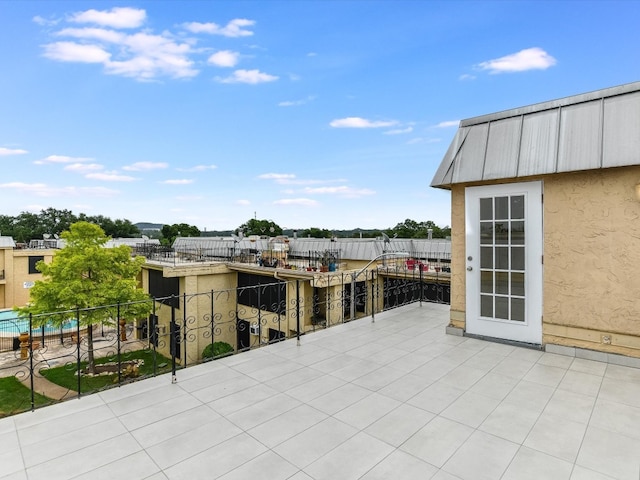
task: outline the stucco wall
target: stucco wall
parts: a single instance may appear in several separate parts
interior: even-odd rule
[[[543,176],[544,207],[543,342],[640,357],[640,199],[636,195],[636,185],[640,183],[640,167],[623,167]],[[451,324],[465,328],[465,236],[464,185],[456,185],[452,190],[452,261]]]
[[[450,315],[450,320],[452,325],[463,329],[465,325],[466,298],[465,293],[465,195],[464,186],[457,185],[452,188],[451,197],[451,215],[452,237],[451,251],[452,259]]]
[[[544,320],[543,327],[544,341],[548,342],[640,356],[640,200],[636,196],[636,186],[640,181],[640,166],[554,175],[544,180]]]

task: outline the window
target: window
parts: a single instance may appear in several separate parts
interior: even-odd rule
[[[36,268],[36,264],[40,261],[44,261],[44,256],[29,256],[28,259],[29,262],[28,267],[28,273],[31,274],[37,274],[41,272]]]

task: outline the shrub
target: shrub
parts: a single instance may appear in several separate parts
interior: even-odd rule
[[[204,349],[202,353],[202,360],[204,361],[217,358],[222,356],[226,356],[234,352],[234,348],[228,343],[219,341],[212,344],[208,344]]]

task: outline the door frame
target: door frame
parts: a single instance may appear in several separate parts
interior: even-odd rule
[[[502,184],[465,187],[465,256],[466,332],[470,334],[538,345],[542,343],[543,268],[543,181]],[[481,283],[480,260],[480,198],[521,195],[525,195],[525,269],[525,318],[524,322],[484,317],[480,316],[480,287]]]

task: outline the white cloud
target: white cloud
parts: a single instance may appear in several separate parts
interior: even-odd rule
[[[463,74],[459,76],[459,80],[464,81],[468,81],[477,79],[475,75],[467,74]]]
[[[20,155],[28,153],[28,151],[23,149],[12,149],[4,147],[0,147],[0,156]]]
[[[39,164],[52,163],[81,163],[91,161],[95,159],[88,157],[75,157],[60,155],[51,155],[43,159],[33,163]]]
[[[365,189],[356,189],[351,187],[345,186],[337,186],[333,187],[313,187],[315,188],[308,187],[304,189],[305,193],[310,194],[321,194],[338,195],[346,197],[354,198],[368,195],[372,195],[376,193],[374,190],[363,188]]]
[[[45,51],[44,56],[51,59],[66,62],[97,63],[107,63],[112,55],[99,46],[93,45],[82,44],[71,42],[55,42],[43,46]]]
[[[136,179],[130,176],[118,174],[117,172],[103,172],[99,173],[90,173],[85,176],[85,178],[96,180],[106,181],[127,182],[133,181]]]
[[[177,43],[170,38],[163,36],[144,33],[138,33],[127,36],[120,45],[124,51],[124,56],[129,58],[124,60],[109,61],[105,63],[105,69],[107,73],[131,77],[141,80],[148,80],[165,75],[175,78],[186,78],[198,75],[199,71],[193,68],[194,63],[188,56],[191,52],[191,46],[187,43]]]
[[[110,10],[104,10],[100,11],[92,9],[82,12],[78,12],[70,16],[69,21],[77,23],[91,23],[116,28],[133,28],[140,27],[144,22],[146,18],[146,11],[142,9],[138,9],[127,7],[115,7]]]
[[[63,36],[78,38],[88,40],[98,40],[111,43],[121,43],[126,39],[127,35],[123,33],[111,30],[100,28],[66,28],[55,33],[56,36],[65,37]]]
[[[384,132],[384,134],[389,135],[396,135],[410,133],[413,131],[413,127],[410,126],[403,129],[395,129]]]
[[[250,205],[252,203],[248,200],[244,199],[240,199],[235,202],[237,205],[246,206]]]
[[[443,121],[434,126],[437,128],[443,128],[458,127],[460,121],[458,120],[452,120],[450,121]]]
[[[142,162],[137,162],[131,165],[125,166],[124,165],[123,170],[128,171],[146,171],[158,169],[164,169],[168,167],[168,163],[164,162],[151,162],[146,161]]]
[[[306,198],[292,198],[288,199],[282,199],[272,202],[276,205],[290,205],[311,206],[316,206],[320,203],[315,200]]]
[[[245,19],[233,19],[226,26],[222,27],[217,24],[212,22],[208,23],[192,22],[184,24],[184,28],[193,33],[203,33],[219,35],[230,37],[239,37],[252,36],[254,32],[242,27],[250,27],[254,25],[256,21]]]
[[[166,180],[162,182],[161,183],[169,185],[185,185],[190,184],[194,182],[194,180],[190,179],[169,179],[171,180]]]
[[[299,106],[306,104],[312,101],[317,97],[313,96],[309,96],[305,98],[306,99],[291,101],[283,101],[279,103],[278,102],[278,106],[284,107]]]
[[[292,179],[296,177],[294,174],[289,174],[269,173],[265,173],[267,174],[262,174],[258,176],[258,178],[263,179],[272,179],[277,180],[288,179]]]
[[[398,121],[373,121],[359,117],[346,117],[348,118],[337,119],[330,122],[330,126],[336,128],[372,128],[391,127],[397,125]]]
[[[487,70],[492,74],[508,72],[519,72],[537,69],[544,70],[556,64],[557,60],[542,49],[536,47],[525,49],[513,54],[508,55],[481,63],[475,66],[481,70]]]
[[[269,82],[278,80],[280,77],[261,72],[257,69],[249,70],[240,69],[233,72],[231,76],[223,78],[221,77],[216,77],[215,80],[221,83],[240,83],[255,84]]]
[[[37,15],[32,18],[33,22],[41,26],[53,26],[59,23],[59,20],[55,19],[47,19],[38,15]]]
[[[29,184],[20,182],[12,182],[10,183],[0,184],[0,188],[8,188],[16,190],[23,193],[40,197],[55,197],[59,196],[63,197],[72,196],[99,197],[105,197],[117,195],[119,191],[102,187],[76,187],[72,186],[66,187],[50,187],[42,183]]]
[[[103,165],[92,163],[94,164],[78,163],[74,163],[68,165],[64,167],[64,170],[79,173],[85,173],[98,171],[103,169],[104,167]]]
[[[228,50],[223,50],[215,53],[210,56],[207,61],[210,64],[220,67],[234,67],[238,63],[239,59],[239,53]]]
[[[193,167],[187,168],[177,168],[176,170],[184,172],[198,172],[210,170],[214,170],[218,168],[216,165],[198,165]]]

